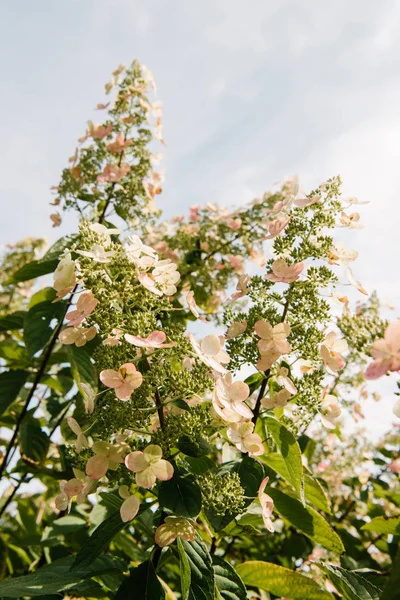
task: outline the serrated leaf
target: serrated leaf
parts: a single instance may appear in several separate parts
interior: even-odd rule
[[[200,488],[195,479],[191,474],[179,468],[175,467],[174,474],[170,480],[161,482],[159,489],[158,499],[161,506],[170,510],[177,516],[190,517],[194,517],[198,515],[201,509],[202,500]]]
[[[24,317],[27,311],[16,311],[16,312],[0,317],[0,334],[9,331],[18,330],[23,328],[24,321]]]
[[[14,273],[12,277],[5,283],[9,284],[14,284],[31,280],[47,274],[52,273],[56,270],[59,261],[57,257],[56,259],[48,260],[33,261],[25,265],[20,269]]]
[[[243,581],[233,567],[228,562],[213,554],[212,560],[216,586],[219,592],[220,596],[223,600],[247,600],[247,592]]]
[[[382,595],[380,600],[398,600],[399,596],[400,584],[400,547],[393,562],[391,575],[384,587]]]
[[[245,584],[259,588],[280,597],[286,597],[296,600],[334,600],[332,594],[320,588],[318,584],[310,578],[279,565],[261,561],[248,561],[237,566],[236,569]]]
[[[352,571],[349,571],[338,566],[330,564],[316,563],[319,568],[324,572],[335,587],[343,596],[347,600],[379,600],[380,594],[379,590],[360,575]]]
[[[178,449],[184,454],[191,457],[199,458],[208,454],[211,452],[212,448],[208,442],[204,438],[199,435],[195,437],[193,437],[186,435],[182,435],[179,439],[177,445]]]
[[[51,337],[53,330],[50,326],[52,319],[62,320],[65,310],[65,302],[55,303],[49,301],[45,301],[34,305],[27,313],[24,320],[24,339],[26,347],[31,357],[44,347]]]
[[[86,568],[71,571],[72,557],[63,558],[40,568],[34,573],[24,576],[6,580],[0,582],[0,596],[9,598],[32,597],[39,597],[43,598],[49,594],[55,594],[70,589],[80,582],[91,577],[95,577],[107,573],[119,573],[124,569],[124,565],[119,559],[108,556],[97,558],[97,559]]]
[[[151,561],[149,560],[132,569],[129,577],[123,581],[115,596],[115,600],[165,600],[165,593],[163,588],[157,577],[154,567]]]
[[[23,420],[20,429],[20,443],[19,441],[21,455],[22,455],[35,462],[40,464],[44,462],[49,448],[50,442],[48,435],[43,431],[38,420],[35,419],[30,416],[26,416]]]
[[[281,423],[271,417],[267,417],[264,421],[268,431],[272,437],[285,463],[288,480],[295,490],[297,495],[304,504],[303,473],[302,459],[300,447],[297,441],[291,432]]]
[[[208,457],[194,458],[190,457],[186,457],[184,462],[187,462],[190,467],[191,472],[197,475],[202,475],[207,472],[214,468],[215,466],[214,462]]]
[[[189,561],[181,540],[178,536],[177,541],[177,546],[179,555],[180,567],[180,579],[182,600],[188,600],[190,590],[191,580],[191,573]]]
[[[376,533],[389,534],[396,535],[400,535],[400,516],[392,517],[380,516],[373,519],[361,527],[362,530],[372,531]]]
[[[334,552],[340,554],[344,552],[344,546],[338,534],[333,530],[329,524],[319,513],[309,506],[304,507],[301,502],[296,499],[291,497],[277,489],[270,487],[268,493],[274,501],[275,509],[279,514],[290,522],[293,526],[315,542]]]
[[[190,588],[187,600],[214,600],[214,591],[215,581],[211,558],[207,548],[205,544],[199,536],[196,536],[196,540],[190,542],[182,541],[182,545],[189,562],[191,573],[191,579]]]
[[[0,374],[0,415],[4,413],[7,408],[14,402],[26,381],[29,376],[29,372],[24,370],[10,370]]]

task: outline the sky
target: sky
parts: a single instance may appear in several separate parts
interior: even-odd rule
[[[45,236],[51,242],[76,226],[71,215],[57,231],[50,226],[50,185],[55,185],[89,119],[98,117],[93,108],[104,99],[104,85],[117,65],[137,58],[153,72],[164,111],[164,166],[166,179],[159,205],[168,217],[194,204],[211,201],[231,205],[248,202],[286,176],[297,174],[305,192],[333,175],[341,174],[345,194],[370,202],[359,208],[365,228],[342,238],[361,255],[353,270],[369,292],[377,288],[381,297],[395,307],[389,318],[399,317],[400,295],[398,268],[400,212],[398,174],[400,159],[400,5],[399,1],[349,0],[285,0],[275,1],[203,0],[199,2],[145,0],[3,0],[0,9],[0,70],[2,83],[0,153],[0,244],[16,241],[24,236]],[[366,407],[377,433],[390,423],[392,399],[388,399],[383,410],[382,404]]]

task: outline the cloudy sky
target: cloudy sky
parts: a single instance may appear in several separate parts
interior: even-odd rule
[[[393,314],[399,315],[400,299],[398,267],[400,215],[398,174],[400,159],[400,3],[396,0],[379,3],[374,0],[337,0],[333,3],[319,0],[251,0],[245,4],[236,0],[203,0],[199,2],[145,0],[4,0],[0,10],[1,135],[0,188],[1,207],[0,243],[13,242],[27,235],[45,236],[52,241],[60,232],[50,229],[49,186],[58,183],[59,176],[97,102],[103,101],[103,85],[116,65],[138,58],[153,71],[164,108],[165,160],[166,181],[160,203],[169,216],[187,205],[212,201],[230,205],[250,200],[287,175],[298,174],[305,190],[338,173],[343,177],[345,193],[371,202],[361,209],[365,229],[355,234],[348,244],[361,252],[354,272],[368,290],[379,289],[381,296],[397,307]],[[71,230],[72,220],[70,216],[61,227],[61,233]]]

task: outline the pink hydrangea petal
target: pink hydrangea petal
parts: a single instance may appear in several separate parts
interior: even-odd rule
[[[128,401],[133,393],[134,389],[130,382],[123,382],[119,387],[115,389],[115,393],[118,399],[122,401]]]
[[[364,374],[365,379],[370,380],[378,379],[379,378],[388,372],[390,365],[390,360],[376,360],[369,364]]]
[[[98,480],[102,478],[106,473],[108,469],[109,460],[107,456],[97,455],[91,457],[88,462],[86,466],[86,474],[92,479]]]
[[[125,464],[128,469],[133,472],[143,471],[148,467],[148,463],[144,456],[143,452],[139,451],[135,451],[128,454],[125,458]]]
[[[156,482],[156,477],[153,471],[154,465],[152,465],[143,470],[136,473],[136,484],[141,487],[148,489],[152,488]]]
[[[385,341],[390,344],[394,351],[400,351],[400,319],[397,319],[389,324],[385,332],[384,337]]]
[[[152,467],[153,472],[157,479],[162,481],[166,481],[172,478],[174,473],[174,469],[171,463],[163,459],[153,464]]]
[[[105,386],[112,388],[118,388],[122,383],[122,378],[119,372],[111,369],[107,369],[100,372],[100,379]]]
[[[132,495],[127,498],[123,503],[120,508],[120,512],[121,518],[123,522],[128,522],[132,520],[137,514],[139,510],[140,506],[140,502],[137,497]]]
[[[138,347],[146,347],[148,346],[147,342],[147,338],[145,338],[138,336],[134,336],[130,334],[125,334],[124,337],[127,342],[132,344]]]
[[[232,384],[229,389],[229,395],[233,402],[242,402],[248,398],[250,393],[250,388],[245,382],[241,381],[237,381]]]
[[[255,324],[254,328],[257,335],[262,338],[268,340],[272,339],[273,330],[272,326],[267,322],[263,320],[258,320]]]
[[[217,355],[221,348],[221,343],[219,337],[216,335],[211,334],[203,338],[200,345],[202,352],[208,356],[212,357]]]
[[[160,446],[153,444],[151,444],[145,448],[143,452],[144,457],[148,465],[149,464],[153,464],[158,462],[162,457],[162,450]]]

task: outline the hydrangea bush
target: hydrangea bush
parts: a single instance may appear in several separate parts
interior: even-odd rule
[[[357,198],[342,198],[340,177],[334,177],[308,193],[301,190],[295,177],[242,207],[227,209],[211,202],[165,221],[161,217],[163,177],[155,151],[162,140],[161,103],[154,101],[154,83],[149,72],[135,61],[128,69],[120,65],[105,88],[110,101],[98,105],[100,125],[90,121],[54,192],[53,226],[58,226],[66,209],[79,215],[79,231],[61,239],[44,253],[42,240],[28,239],[6,249],[0,270],[2,305],[0,312],[0,395],[3,496],[0,511],[3,524],[0,545],[0,597],[226,600],[289,598],[304,600],[399,598],[400,491],[397,480],[400,469],[398,425],[375,447],[360,428],[348,436],[343,422],[362,420],[362,403],[370,393],[366,382],[400,370],[400,320],[384,321],[376,294],[369,296],[353,272],[358,253],[340,242],[340,228],[361,228]],[[385,398],[381,409],[400,417],[400,400]],[[347,294],[360,297],[354,310]]]

